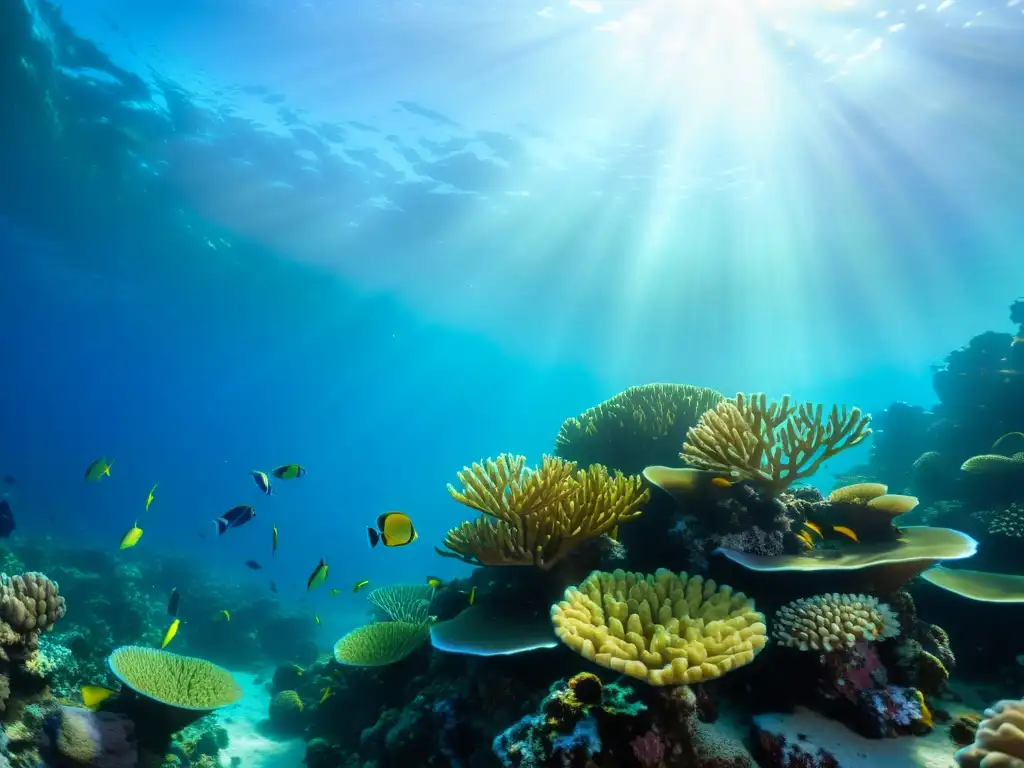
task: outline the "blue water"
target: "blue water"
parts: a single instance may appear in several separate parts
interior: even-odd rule
[[[54,109],[44,131],[1,89],[0,175],[0,470],[17,476],[18,535],[52,534],[112,550],[136,518],[146,521],[143,543],[121,555],[129,561],[153,550],[191,554],[223,580],[277,581],[283,595],[300,596],[312,566],[325,557],[345,598],[307,597],[330,617],[362,602],[346,591],[358,579],[397,583],[464,571],[431,549],[465,513],[445,492],[461,466],[509,450],[539,462],[564,419],[635,383],[673,381],[884,409],[893,400],[931,404],[931,367],[977,332],[1007,328],[1006,308],[1023,286],[1024,160],[1017,128],[1024,113],[1024,14],[1006,2],[864,4],[840,13],[793,4],[785,32],[773,31],[767,3],[684,4],[672,12],[657,3],[295,2],[121,2],[8,0],[35,13],[34,67]],[[410,513],[421,536],[414,547],[369,550],[364,527],[392,508]],[[300,461],[310,473],[263,499],[246,473]],[[256,522],[216,540],[210,520],[239,502],[257,506]],[[92,486],[81,481],[87,464],[101,455],[114,460],[112,477]],[[281,529],[281,549],[269,557],[270,523]],[[634,25],[636,9],[650,11],[654,29]],[[141,507],[154,482],[160,482],[151,512]],[[251,573],[241,564],[251,557],[266,567]]]

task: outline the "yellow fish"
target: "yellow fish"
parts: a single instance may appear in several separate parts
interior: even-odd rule
[[[222,619],[229,622],[231,621],[231,617],[229,611],[225,609],[223,609],[216,615],[214,620],[218,621]]]
[[[436,577],[431,577],[427,576],[426,583],[434,589],[440,588],[444,586],[444,582],[440,579]]]
[[[804,521],[803,526],[814,532],[821,539],[823,536],[821,529],[818,525],[814,523],[809,521]]]
[[[734,483],[727,479],[722,477],[715,477],[711,480],[711,484],[717,487],[722,488],[728,488],[733,487]]]
[[[471,590],[468,597],[468,604],[471,606],[475,604],[477,589],[475,585]]]
[[[813,541],[810,536],[806,531],[801,531],[800,533],[796,534],[797,538],[802,542],[809,548],[813,548],[814,546]]]
[[[362,580],[355,583],[353,587],[353,593],[356,593],[368,585],[371,582],[368,580]],[[332,592],[333,595],[333,589]]]
[[[322,690],[322,695],[319,701],[322,705],[331,694],[331,691],[329,687],[324,687]]]
[[[88,482],[97,482],[104,476],[110,476],[111,472],[112,462],[107,462],[105,458],[100,458],[90,464],[85,474],[85,480]]]
[[[150,490],[147,496],[145,507],[145,511],[149,512],[148,511],[152,502],[153,502],[155,497],[154,494],[155,490],[159,483],[155,483]]]
[[[856,543],[860,543],[856,533],[851,529],[845,526],[834,526],[832,530],[836,532],[849,538]]]
[[[341,592],[340,588],[332,588],[330,592],[330,597],[334,597],[341,593]]]
[[[318,626],[319,625],[321,624],[321,620],[319,616],[318,615],[314,615],[314,618]]]
[[[272,556],[276,554],[276,550],[278,547],[279,535],[277,527],[275,523],[272,530]]]
[[[306,469],[300,465],[296,464],[287,464],[272,470],[272,474],[278,479],[285,480],[300,478],[306,475]]]
[[[307,582],[307,591],[311,590],[322,584],[326,580],[328,573],[328,567],[322,558],[310,576]]]
[[[174,619],[164,634],[160,647],[164,648],[173,640],[177,633],[180,623],[180,619]]]
[[[135,546],[143,535],[143,530],[137,526],[137,520],[133,525],[133,526],[123,537],[120,543],[119,549],[131,548]]]
[[[98,711],[102,702],[114,695],[115,692],[107,688],[101,686],[85,685],[80,688],[85,708],[93,712]]]
[[[410,518],[402,512],[387,512],[378,516],[376,529],[368,527],[367,532],[371,548],[377,546],[378,542],[387,547],[394,547],[408,545],[417,539],[418,535]]]

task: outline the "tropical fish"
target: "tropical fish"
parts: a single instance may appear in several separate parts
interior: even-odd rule
[[[262,565],[256,561],[252,559],[245,561],[245,565],[249,568],[253,570],[258,570],[262,569]]]
[[[425,582],[434,589],[440,588],[444,586],[444,583],[440,578],[428,576]]]
[[[269,588],[271,592],[275,593],[279,592],[276,584],[272,579],[269,584]]]
[[[112,462],[107,462],[105,458],[100,458],[91,463],[87,469],[85,475],[86,482],[98,482],[104,476],[110,476],[111,472]]]
[[[418,535],[410,518],[402,512],[387,512],[380,515],[377,520],[377,530],[368,526],[367,530],[370,547],[376,547],[378,541],[387,547],[394,547],[408,545],[417,539]]]
[[[164,648],[173,640],[177,633],[180,623],[180,619],[175,618],[169,626],[164,635],[160,647]]]
[[[5,498],[0,501],[0,538],[8,538],[14,530],[16,525],[12,507]]]
[[[230,509],[220,517],[214,520],[219,535],[223,535],[229,528],[236,528],[241,526],[248,522],[256,516],[255,510],[252,506],[246,505],[240,505]]]
[[[370,583],[369,580],[362,580],[355,583],[353,587],[353,593],[356,593],[365,587]]]
[[[477,591],[477,587],[473,586],[469,593],[468,598],[468,603],[471,607],[475,604]]]
[[[809,549],[814,547],[814,544],[810,534],[805,531],[801,531],[796,534],[797,538],[806,545]]]
[[[321,625],[321,620],[319,616],[318,615],[314,615],[314,619],[317,625]]]
[[[176,617],[177,615],[180,599],[180,594],[176,588],[172,588],[168,604],[168,614],[172,617]]]
[[[272,470],[272,473],[277,479],[286,480],[294,479],[303,477],[306,473],[306,469],[297,464],[287,464]]]
[[[278,547],[279,537],[279,533],[277,527],[275,523],[272,530],[272,556],[274,556]]]
[[[329,687],[324,687],[321,692],[321,697],[319,701],[320,704],[323,704],[331,694],[331,691]]]
[[[337,595],[341,593],[341,592],[340,588],[332,588],[330,592],[330,596],[332,597],[336,597]]]
[[[810,521],[804,521],[803,526],[812,531],[821,539],[823,535],[821,528],[816,524]]]
[[[733,482],[723,477],[713,477],[710,482],[713,485],[720,488],[731,488],[734,484]]]
[[[307,591],[311,590],[320,585],[326,580],[328,573],[328,566],[321,557],[321,559],[310,576],[307,582]]]
[[[145,511],[149,512],[148,511],[151,504],[154,500],[154,493],[156,488],[159,483],[155,483],[150,490],[147,496],[145,504]]]
[[[1024,337],[1016,336],[1011,340],[1011,347],[1020,344],[1024,344]]]
[[[251,471],[250,473],[260,491],[267,495],[272,495],[272,490],[269,478],[265,472],[259,471]]]
[[[215,621],[219,621],[222,620],[230,622],[231,620],[231,616],[229,611],[223,608],[214,618]]]
[[[134,547],[143,535],[143,530],[137,526],[137,520],[131,529],[125,533],[121,540],[119,548],[121,550]]]
[[[102,702],[114,695],[115,691],[101,686],[87,685],[83,685],[80,690],[85,708],[93,712],[98,711]]]
[[[846,537],[859,544],[859,539],[855,531],[848,527],[844,526],[834,526],[832,530]]]

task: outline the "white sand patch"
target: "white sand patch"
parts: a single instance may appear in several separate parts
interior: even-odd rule
[[[300,738],[281,739],[269,736],[263,732],[271,696],[262,683],[254,683],[255,674],[235,672],[234,676],[245,692],[244,698],[238,703],[217,712],[218,723],[228,731],[230,741],[229,746],[220,752],[221,766],[230,766],[232,757],[240,758],[240,768],[301,768],[305,754],[305,742]]]

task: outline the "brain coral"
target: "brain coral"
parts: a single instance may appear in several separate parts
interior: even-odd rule
[[[360,627],[343,636],[335,645],[334,654],[337,663],[354,666],[382,666],[391,664],[401,660],[419,648],[429,638],[431,622],[414,623],[399,621],[387,621],[374,623]]]
[[[751,662],[767,642],[764,616],[754,610],[753,601],[727,586],[718,587],[714,581],[661,569],[652,576],[619,570],[609,573],[594,571],[580,586],[567,588],[563,601],[552,606],[551,616],[558,639],[589,660],[657,686],[702,682]]]
[[[234,703],[242,698],[243,691],[229,671],[206,660],[183,656],[158,649],[135,646],[124,646],[114,650],[107,661],[111,671],[124,685],[143,696],[177,708],[191,710],[211,710]]]
[[[875,641],[899,635],[898,619],[887,605],[868,595],[831,593],[796,600],[780,608],[776,614],[773,635],[779,644],[797,649],[834,651],[851,647],[861,640]]]

